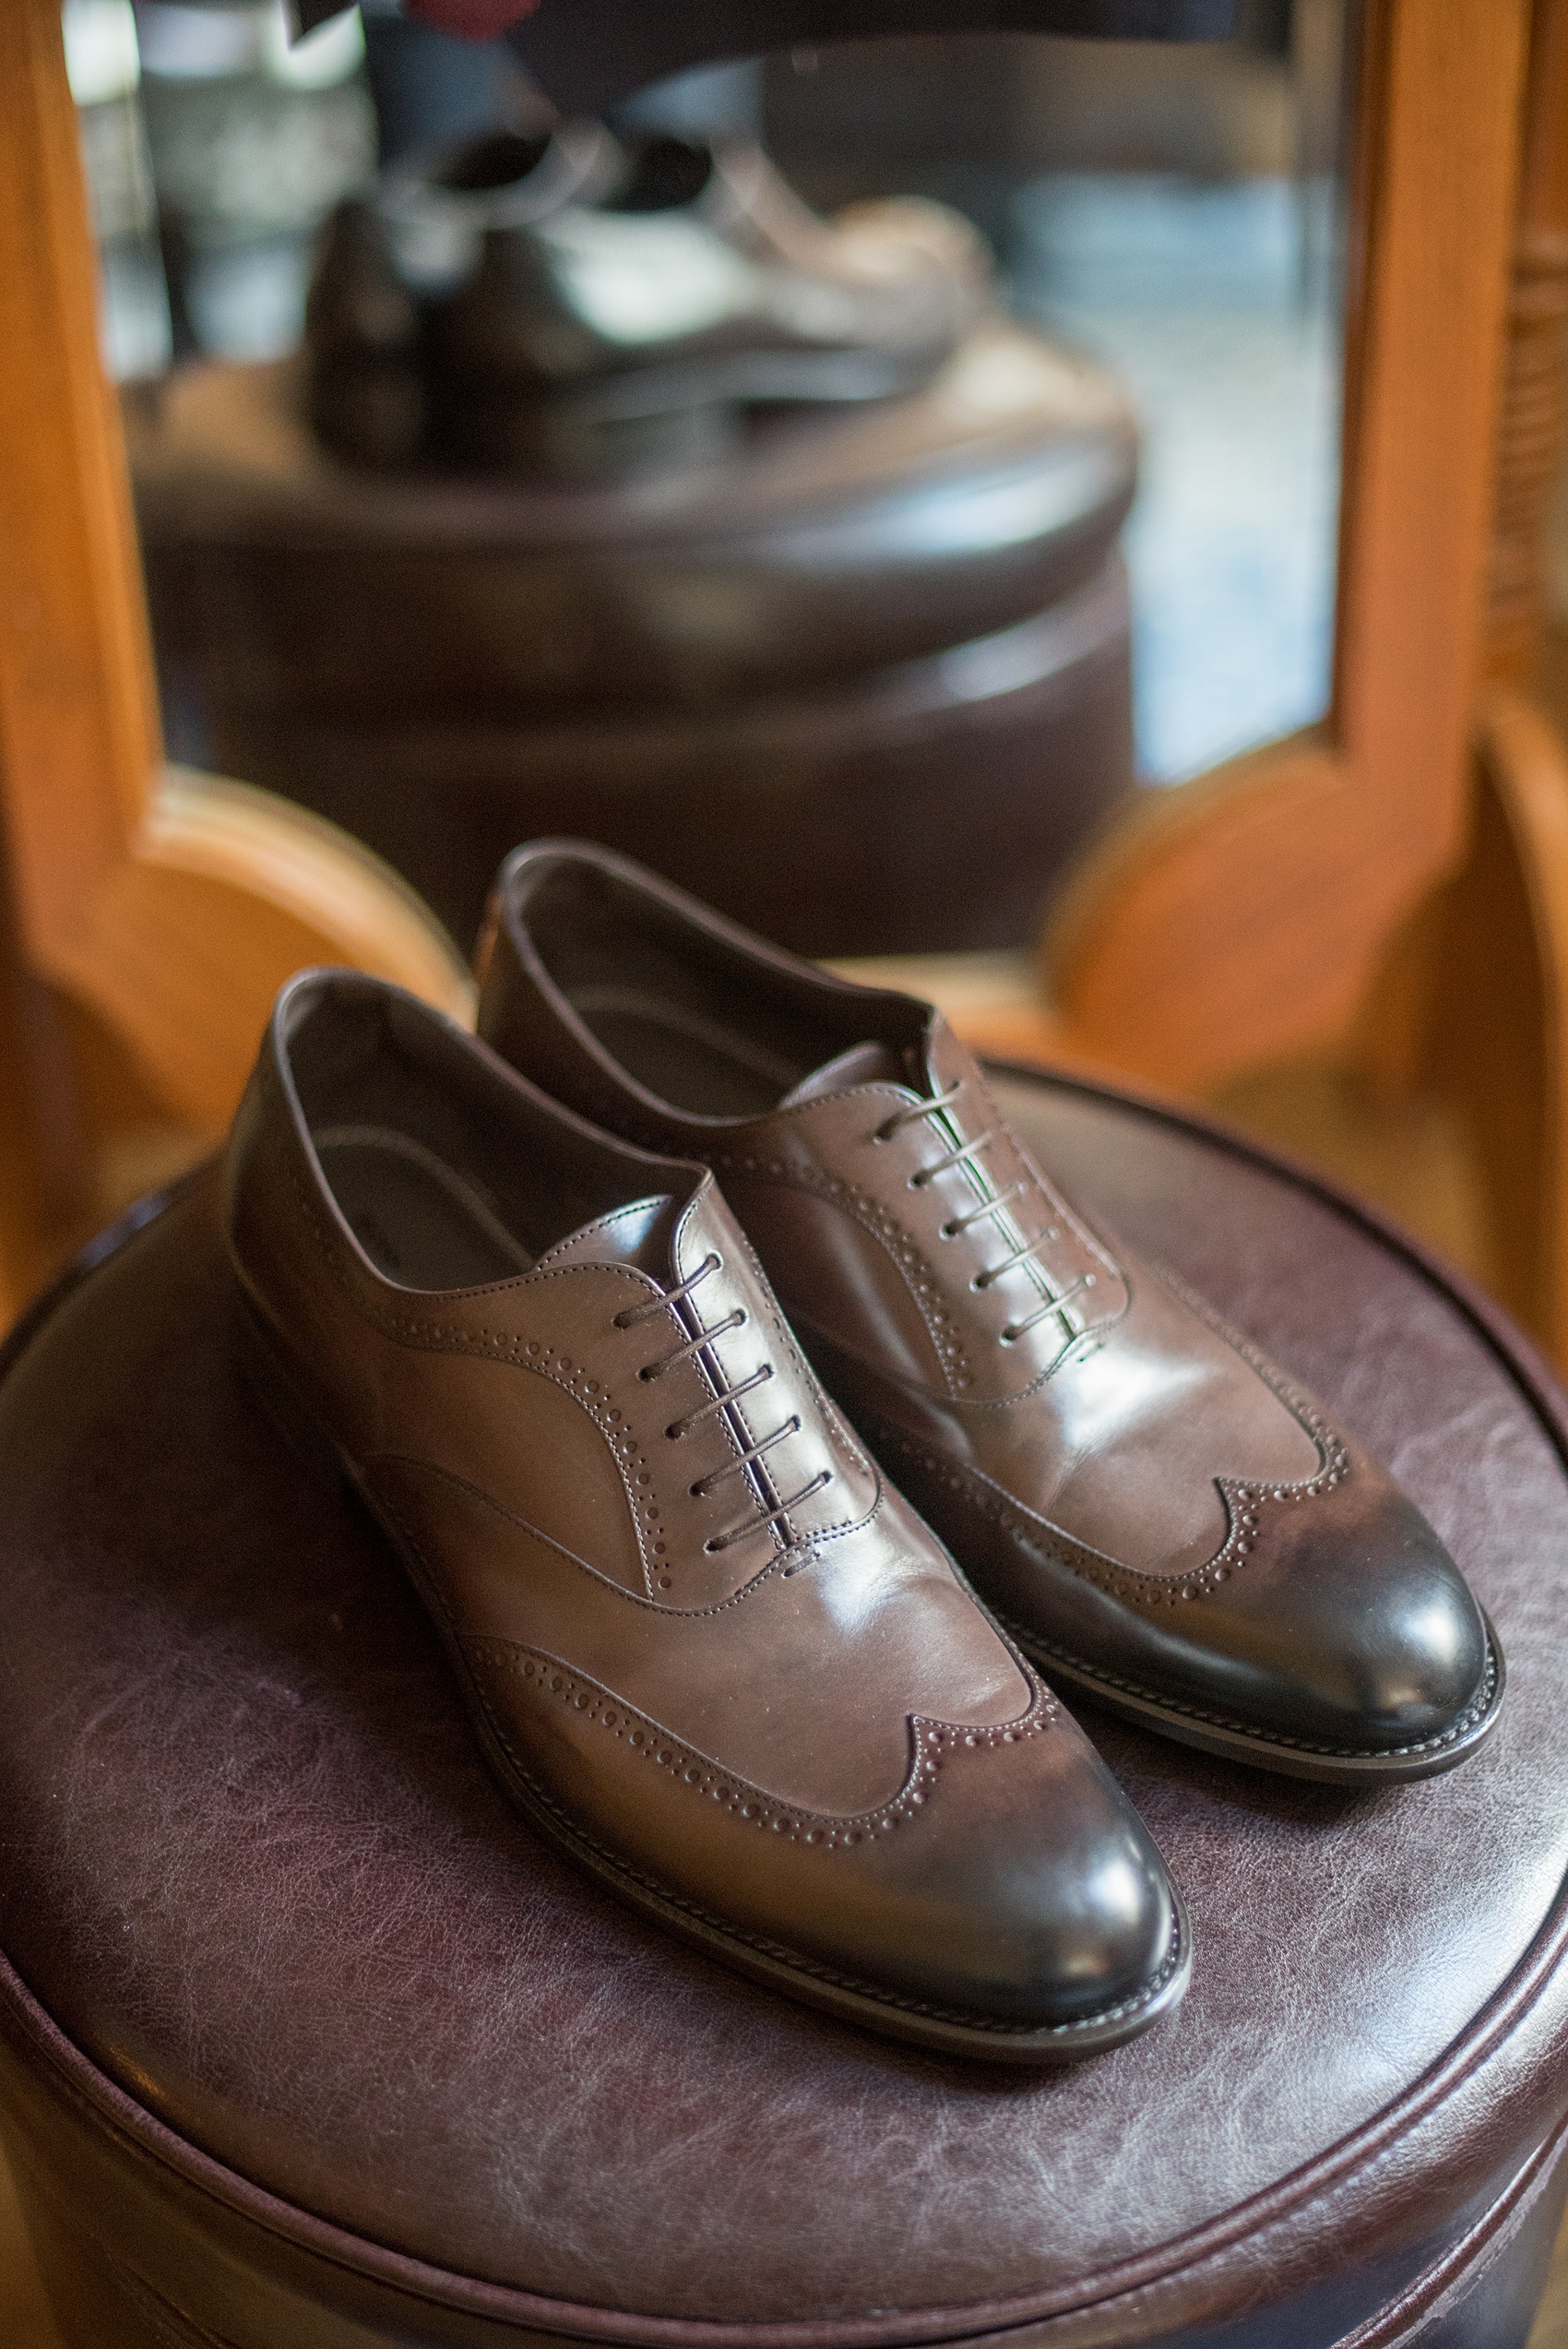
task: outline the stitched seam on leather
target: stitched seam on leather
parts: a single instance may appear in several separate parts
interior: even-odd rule
[[[1069,2022],[1022,2026],[899,1996],[812,1961],[790,1947],[744,1932],[645,1874],[572,1819],[524,1766],[481,1693],[475,1691],[494,1736],[534,1801],[549,1813],[566,1841],[594,1851],[612,1873],[639,1884],[662,1905],[678,1910],[728,1941],[753,1949],[791,1971],[844,1990],[871,2004],[1003,2038],[1035,2041],[1046,2038],[1070,2039],[1141,2011],[1158,1997],[1181,1966],[1185,1950],[1180,1913],[1173,1911],[1170,1945],[1156,1973],[1134,1996]]]
[[[477,1334],[487,1342],[476,1343],[473,1330],[417,1317],[392,1315],[360,1295],[345,1273],[350,1261],[341,1235],[330,1223],[298,1163],[290,1162],[290,1176],[301,1209],[315,1234],[352,1312],[393,1342],[415,1346],[424,1351],[464,1353],[473,1357],[501,1359],[525,1368],[539,1367],[521,1359],[517,1348],[530,1344],[514,1332],[494,1333],[482,1330]],[[796,1550],[809,1551],[816,1542],[856,1531],[871,1522],[882,1508],[882,1483],[867,1461],[865,1465],[873,1485],[871,1506],[859,1519],[843,1518],[815,1532],[778,1539],[777,1555],[782,1558]],[[475,1298],[488,1294],[511,1294],[547,1281],[576,1277],[586,1267],[560,1266],[542,1270],[537,1264],[532,1272],[467,1293]],[[591,1270],[611,1273],[632,1283],[649,1302],[662,1302],[681,1336],[688,1335],[651,1279],[628,1266],[595,1263]],[[633,1488],[622,1471],[647,1582],[659,1571],[644,1539],[643,1520]],[[820,1388],[808,1369],[806,1378],[821,1401]],[[657,1538],[668,1540],[661,1520],[656,1526]],[[733,1454],[737,1451],[732,1432],[724,1428]],[[790,1346],[798,1363],[802,1360],[791,1335]],[[712,1383],[703,1375],[711,1395]]]
[[[594,1852],[612,1874],[642,1886],[660,1905],[679,1911],[725,1940],[750,1948],[795,1973],[841,1989],[871,2004],[993,2036],[1033,2042],[1048,2038],[1070,2039],[1138,2013],[1157,1999],[1180,1968],[1185,1953],[1181,1911],[1173,1909],[1170,1947],[1157,1972],[1133,1997],[1065,2023],[1023,2026],[905,1997],[820,1964],[788,1947],[742,1930],[646,1875],[570,1818],[518,1757],[470,1670],[466,1673],[472,1696],[496,1742],[535,1803],[551,1816],[564,1841]],[[422,1549],[394,1507],[378,1502],[398,1529],[404,1545],[421,1563],[422,1572],[429,1579]],[[1049,1690],[1034,1680],[1041,1701],[1056,1705]]]
[[[712,1160],[716,1174],[724,1168],[742,1176],[807,1192],[841,1205],[885,1248],[921,1316],[950,1391],[956,1392],[960,1377],[973,1374],[969,1357],[940,1301],[944,1291],[930,1260],[911,1234],[886,1210],[871,1191],[808,1167],[794,1167],[786,1163],[725,1154]],[[925,1288],[911,1274],[911,1265],[917,1269]]]
[[[854,1432],[833,1403],[799,1341],[791,1323],[785,1318],[762,1262],[749,1237],[738,1224],[736,1228],[762,1294],[768,1299],[771,1323],[776,1337],[831,1425],[834,1437],[880,1492],[882,1479],[876,1464],[854,1437]]]
[[[998,1412],[1008,1410],[1039,1391],[1063,1366],[1068,1354],[1088,1339],[1103,1343],[1103,1333],[1123,1320],[1132,1305],[1132,1282],[1124,1269],[1116,1263],[1090,1238],[1085,1245],[1098,1259],[1109,1265],[1124,1289],[1124,1302],[1117,1313],[1088,1326],[1026,1385],[1001,1396],[967,1398],[959,1391],[973,1374],[972,1359],[955,1331],[949,1346],[940,1340],[908,1270],[890,1246],[889,1251],[929,1331],[951,1394],[967,1410]],[[842,1198],[864,1230],[888,1246],[887,1234],[854,1205],[851,1193],[865,1197],[876,1207],[875,1195],[806,1168],[798,1168],[782,1162],[748,1161],[731,1157],[713,1160],[716,1171],[722,1165],[780,1188],[797,1188],[823,1198]],[[924,1272],[933,1295],[944,1295],[930,1259],[902,1225],[888,1215],[887,1220]],[[1078,1220],[1065,1203],[1058,1201],[1064,1216],[1078,1229]],[[1048,1198],[1058,1199],[1039,1177]],[[945,1307],[937,1307],[951,1327]],[[795,1316],[814,1327],[807,1316]]]
[[[1033,1632],[1026,1632],[1007,1616],[996,1616],[1031,1657],[1038,1652],[1083,1674],[1090,1682],[1146,1699],[1164,1711],[1247,1737],[1255,1743],[1332,1759],[1369,1760],[1390,1759],[1439,1751],[1461,1740],[1491,1709],[1499,1679],[1496,1651],[1490,1638],[1487,1642],[1487,1663],[1479,1692],[1462,1715],[1444,1731],[1432,1738],[1391,1747],[1349,1747],[1317,1745],[1196,1708],[1131,1681],[1107,1673]]]
[[[915,1746],[910,1766],[896,1795],[858,1813],[824,1814],[775,1795],[664,1727],[592,1676],[546,1650],[490,1635],[478,1635],[464,1642],[470,1654],[485,1651],[492,1660],[538,1684],[539,1693],[556,1697],[659,1766],[678,1772],[703,1797],[720,1800],[729,1812],[759,1828],[834,1849],[876,1840],[925,1803],[947,1750],[989,1749],[1038,1735],[1058,1716],[1059,1703],[1032,1670],[1023,1665],[1031,1696],[1024,1712],[1011,1722],[973,1729],[917,1714],[908,1716]]]
[[[1264,1506],[1289,1506],[1315,1498],[1345,1483],[1352,1473],[1348,1454],[1330,1425],[1304,1401],[1289,1407],[1319,1452],[1320,1468],[1313,1477],[1285,1485],[1218,1476],[1213,1479],[1227,1510],[1227,1537],[1207,1560],[1180,1575],[1162,1576],[1103,1556],[1029,1509],[981,1471],[944,1456],[873,1412],[861,1414],[878,1430],[878,1441],[946,1481],[954,1490],[965,1485],[980,1512],[1015,1537],[1046,1549],[1062,1566],[1114,1597],[1146,1604],[1175,1604],[1207,1597],[1253,1554],[1256,1520],[1248,1513]]]
[[[698,1619],[714,1616],[741,1604],[768,1580],[785,1571],[786,1553],[776,1553],[751,1580],[723,1599],[699,1608],[683,1608],[616,1582],[470,1481],[436,1462],[404,1454],[383,1453],[371,1456],[374,1460],[399,1461],[456,1485],[510,1524],[543,1543],[616,1595],[665,1618]],[[392,1503],[377,1493],[374,1506],[386,1508],[407,1532],[404,1520]]]

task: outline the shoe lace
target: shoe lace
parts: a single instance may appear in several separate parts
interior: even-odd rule
[[[1096,1274],[1087,1271],[1062,1290],[1052,1289],[1037,1311],[1005,1324],[1001,1333],[1002,1343],[1016,1343],[1043,1321],[1061,1315],[1066,1337],[1064,1353],[1082,1339],[1066,1319],[1063,1309],[1075,1297],[1096,1285]],[[978,1180],[987,1178],[979,1158],[996,1139],[999,1129],[992,1126],[909,1176],[911,1188],[922,1189],[940,1174],[960,1165]],[[986,1268],[973,1280],[976,1290],[987,1290],[1002,1276],[1028,1262],[1049,1287],[1051,1276],[1038,1259],[1040,1250],[1061,1239],[1060,1227],[1051,1223],[999,1263]],[[874,1131],[873,1139],[884,1143],[906,1127],[947,1112],[964,1090],[965,1079],[960,1078],[925,1102],[904,1106],[892,1113]],[[1022,1178],[958,1217],[952,1218],[940,1227],[943,1238],[954,1238],[1008,1207],[1013,1200],[1034,1190],[1034,1184]]]
[[[773,1365],[765,1362],[745,1379],[728,1385],[715,1357],[710,1371],[717,1391],[707,1401],[671,1422],[664,1432],[671,1440],[679,1440],[709,1417],[724,1412],[742,1397],[773,1378]],[[717,1553],[759,1531],[786,1519],[792,1510],[832,1482],[833,1471],[825,1469],[793,1495],[704,1543],[705,1552]],[[693,1497],[706,1497],[726,1479],[750,1468],[780,1443],[802,1429],[801,1416],[792,1414],[773,1430],[718,1469],[695,1481],[689,1488]],[[613,1315],[612,1327],[627,1330],[688,1300],[700,1282],[722,1266],[722,1257],[712,1251],[688,1279],[657,1297]],[[693,1357],[717,1337],[745,1325],[749,1316],[741,1306],[712,1325],[700,1328],[683,1342],[638,1370],[638,1378],[646,1383],[658,1378],[677,1361]]]

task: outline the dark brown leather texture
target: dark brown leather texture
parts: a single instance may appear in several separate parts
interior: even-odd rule
[[[1046,900],[1074,854],[1134,793],[1129,638],[1125,578],[1114,555],[1103,576],[1063,604],[1003,635],[822,690],[718,709],[607,717],[591,722],[328,727],[233,712],[217,729],[219,765],[306,805],[372,847],[408,877],[465,948],[474,939],[496,865],[519,837],[569,832],[651,863],[670,878],[804,953],[839,955],[1020,948],[1036,938]]]
[[[1558,1389],[1498,1316],[1348,1201],[1190,1120],[1076,1083],[1021,1078],[1004,1087],[1009,1117],[1075,1194],[1248,1329],[1388,1462],[1467,1570],[1509,1650],[1512,1694],[1498,1737],[1464,1770],[1424,1785],[1353,1794],[1263,1777],[1081,1712],[1189,1891],[1201,1960],[1185,2006],[1158,2032],[1074,2072],[1032,2079],[903,2050],[749,1986],[641,1921],[536,1842],[485,1774],[433,1634],[366,1525],[328,1503],[281,1450],[230,1361],[210,1194],[199,1186],[89,1272],[14,1346],[0,1399],[0,1947],[6,1954],[0,2095],[26,2189],[171,2321],[129,2342],[492,2343],[532,2336],[719,2349],[863,2349],[1006,2333],[1031,2345],[1380,2349],[1421,2333],[1422,2349],[1518,2349],[1524,2284],[1443,2313],[1555,2192],[1549,2147],[1568,2106],[1564,1628],[1568,1623],[1568,1431]]]

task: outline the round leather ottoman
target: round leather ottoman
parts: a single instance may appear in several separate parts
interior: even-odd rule
[[[346,724],[470,720],[514,723],[529,714],[719,703],[849,676],[992,633],[1055,603],[1100,570],[1134,494],[1137,435],[1124,395],[1106,371],[1020,328],[987,327],[918,395],[776,421],[704,465],[600,489],[438,475],[378,476],[352,471],[320,450],[303,420],[298,362],[184,367],[127,402],[128,443],[160,656],[194,673],[222,723],[279,712]]]
[[[810,956],[847,956],[1032,946],[1052,887],[1075,853],[1131,793],[1133,758],[1127,587],[1114,552],[1098,575],[1050,610],[987,638],[814,689],[731,704],[505,724],[479,721],[336,725],[255,714],[220,724],[215,747],[220,767],[303,803],[363,841],[406,876],[465,948],[473,942],[497,864],[522,837],[583,837],[631,854],[742,922]]]
[[[166,707],[200,712],[199,760],[298,800],[362,837],[401,871],[465,945],[475,936],[493,867],[517,839],[547,831],[587,837],[630,853],[799,950],[823,956],[1016,947],[1032,943],[1053,880],[1134,787],[1129,614],[1116,538],[1134,488],[1137,439],[1123,395],[1102,369],[1001,322],[982,329],[925,391],[855,411],[775,420],[702,468],[602,488],[354,473],[321,452],[303,422],[297,366],[196,365],[128,404],[129,442]]]
[[[574,2340],[633,2349],[889,2349],[1003,2339],[1038,2349],[1520,2349],[1562,2200],[1568,2045],[1563,1882],[1568,1853],[1568,1485],[1558,1394],[1499,1318],[1350,1203],[1201,1126],[1083,1085],[1017,1077],[1003,1085],[1010,1114],[1070,1188],[1215,1298],[1383,1452],[1465,1565],[1508,1646],[1513,1691],[1498,1738],[1452,1777],[1358,1795],[1249,1772],[1083,1715],[1160,1839],[1192,1903],[1197,1969],[1177,2016],[1117,2053],[1046,2078],[926,2057],[777,1999],[667,1939],[535,1842],[485,1774],[428,1624],[369,1528],[306,1482],[236,1377],[208,1177],[81,1269],[10,1342],[0,1389],[0,2117],[71,2349],[427,2349]]]

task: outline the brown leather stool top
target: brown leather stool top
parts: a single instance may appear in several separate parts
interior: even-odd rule
[[[126,396],[127,438],[160,648],[198,669],[220,710],[288,713],[324,723],[508,720],[698,705],[821,685],[988,637],[1059,604],[1100,575],[1134,495],[1137,428],[1125,393],[1103,367],[1020,327],[1000,320],[980,328],[926,388],[894,399],[778,416],[703,464],[596,488],[433,472],[360,473],[321,450],[303,418],[299,362],[191,364]]]
[[[1558,1394],[1498,1318],[1350,1204],[1204,1127],[1081,1085],[1017,1078],[1002,1088],[1016,1122],[1072,1191],[1210,1295],[1382,1451],[1465,1566],[1508,1647],[1513,1691],[1499,1737],[1472,1764],[1431,1783],[1353,1796],[1225,1766],[1083,1713],[1159,1838],[1191,1900],[1198,1957],[1191,1996],[1170,2022],[1111,2056],[1044,2079],[928,2058],[783,2002],[669,1940],[536,1842],[485,1774],[430,1628],[371,1529],[305,1481],[239,1381],[229,1354],[226,1290],[205,1178],[82,1274],[12,1341],[0,1398],[0,2117],[73,2349],[506,2343],[531,2338],[721,2349],[862,2349],[1006,2334],[1031,2343],[1518,2349],[1568,2175],[1555,2156],[1567,2100],[1568,1477]]]

